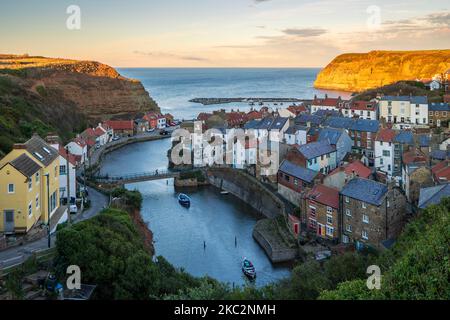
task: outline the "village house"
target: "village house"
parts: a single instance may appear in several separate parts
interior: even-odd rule
[[[374,143],[376,135],[379,130],[379,120],[374,120],[360,119],[340,117],[330,117],[325,121],[325,125],[331,127],[335,128],[339,128],[348,130],[348,134],[353,141],[353,150],[363,154],[367,157],[369,161],[369,165],[374,166]]]
[[[137,134],[141,134],[147,132],[149,129],[150,128],[149,123],[147,120],[143,119],[136,119],[135,121],[134,119],[135,131]]]
[[[67,175],[69,178],[70,200],[75,201],[77,192],[76,169],[79,164],[77,156],[69,152],[61,145],[59,136],[52,135],[46,137],[47,143],[56,150],[58,151],[59,157],[59,193],[60,199],[67,203]]]
[[[309,111],[305,104],[304,103],[300,103],[302,104],[296,105],[297,104],[290,105],[287,109],[291,112],[297,116],[300,114],[304,113],[308,113]]]
[[[286,142],[288,145],[292,145],[296,144],[299,145],[306,144],[307,142],[306,138],[308,130],[308,128],[303,126],[293,125],[288,128],[284,134],[284,138]]]
[[[375,139],[375,146],[374,150],[375,156],[375,168],[377,171],[381,171],[386,174],[388,179],[391,179],[392,177],[394,165],[394,150],[395,148],[394,139],[397,134],[395,130],[388,128],[382,128],[378,133]]]
[[[323,128],[318,135],[317,141],[326,141],[335,147],[337,152],[337,163],[339,164],[343,159],[348,152],[351,152],[353,144],[353,140],[350,138],[345,129],[327,128]]]
[[[428,98],[425,96],[382,96],[379,102],[379,106],[380,118],[382,118],[386,121],[395,125],[399,124],[397,129],[403,129],[411,126],[426,125],[429,123],[428,118]]]
[[[307,229],[315,234],[319,238],[332,241],[336,243],[339,242],[340,237],[339,230],[340,230],[339,223],[339,191],[321,184],[317,184],[306,194],[305,199],[306,204],[305,207],[307,211]]]
[[[170,125],[174,124],[174,116],[172,114],[168,113],[164,114],[164,116],[166,120],[166,125]]]
[[[438,163],[431,168],[432,176],[433,179],[436,184],[444,184],[449,182],[450,180],[450,168],[448,159]]]
[[[352,101],[347,101],[343,103],[343,107],[340,109],[343,116],[351,118],[358,118],[372,120],[377,120],[377,105],[376,101],[370,101],[350,100]]]
[[[135,128],[134,121],[132,120],[109,120],[105,123],[114,130],[115,137],[116,136],[125,137],[129,137],[134,135],[135,133]]]
[[[439,127],[443,126],[448,127],[448,122],[450,118],[450,105],[447,103],[431,103],[428,105],[429,119],[429,125],[435,127]]]
[[[286,157],[289,161],[293,162],[305,168],[315,171],[319,171],[323,174],[327,174],[337,167],[337,156],[336,147],[331,145],[328,141],[319,141],[305,144],[300,146],[296,146],[289,151]]]
[[[319,110],[330,110],[339,111],[342,106],[343,101],[341,97],[335,98],[329,98],[327,94],[326,93],[324,98],[319,98],[315,95],[313,100],[311,104],[311,113],[314,113]]]
[[[301,207],[303,202],[303,197],[305,193],[308,189],[312,188],[316,179],[320,179],[320,174],[317,172],[300,166],[285,159],[281,164],[278,171],[278,193],[293,204],[297,206]]]
[[[368,179],[371,177],[372,173],[371,169],[366,166],[359,160],[356,160],[352,162],[342,165],[335,169],[327,175],[324,179],[323,184],[329,187],[334,188],[341,191],[343,187],[351,180],[356,177],[359,177]]]
[[[87,144],[88,148],[88,152],[89,150],[89,149],[95,147],[95,146],[97,142],[97,137],[93,128],[88,128],[79,134],[81,135],[79,135],[83,141]]]
[[[443,198],[450,197],[450,184],[448,183],[438,185],[420,189],[420,195],[418,205],[418,209],[425,209],[431,205],[438,205]]]
[[[70,141],[65,147],[69,148],[69,152],[77,157],[77,161],[81,164],[82,164],[87,160],[88,156],[88,147],[86,142],[79,136]]]
[[[95,140],[98,145],[102,146],[108,143],[113,136],[113,128],[110,127],[106,124],[99,123],[97,127],[94,130]]]
[[[294,119],[295,126],[296,125],[309,127],[316,126],[320,126],[326,119],[325,117],[314,115],[303,113],[302,113]]]
[[[381,183],[371,180],[360,178],[355,178],[348,182],[341,192],[342,241],[344,243],[354,243],[356,248],[360,249],[367,246],[372,246],[377,248],[381,248],[386,240],[391,240],[396,238],[403,227],[406,201],[402,193],[396,188],[391,188]]]
[[[55,223],[62,222],[67,215],[67,210],[57,210],[60,206],[59,195],[59,153],[36,134],[24,144],[14,144],[10,153],[0,160],[0,185],[6,187],[0,191],[1,210],[0,215],[0,232],[9,233],[26,233],[39,222],[46,224],[56,215]]]
[[[280,109],[276,109],[275,114],[280,117],[289,118],[295,118],[296,116],[296,114],[292,112],[287,108],[278,108]]]
[[[420,188],[427,187],[433,185],[433,183],[430,169],[427,165],[428,161],[426,157],[417,150],[412,150],[403,154],[402,161],[403,159],[401,186],[406,196],[408,202],[416,206],[417,206],[419,198],[419,192]]]
[[[248,121],[255,120],[259,120],[263,118],[263,117],[261,112],[254,109],[251,109],[246,115],[247,122]]]
[[[145,114],[143,118],[144,120],[148,121],[149,125],[149,128],[156,129],[164,129],[166,126],[166,117],[161,114],[162,113],[156,112],[150,112],[146,114]]]

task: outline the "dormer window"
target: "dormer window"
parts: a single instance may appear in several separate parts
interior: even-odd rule
[[[50,155],[51,153],[49,149],[45,147],[43,147],[43,149],[46,153]]]

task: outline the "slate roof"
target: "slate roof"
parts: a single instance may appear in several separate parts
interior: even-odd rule
[[[252,120],[248,121],[244,126],[244,129],[257,129],[260,123],[260,121],[258,120]]]
[[[430,103],[428,106],[428,110],[431,111],[446,111],[450,112],[450,105],[447,103]]]
[[[279,168],[279,171],[281,171],[291,176],[293,176],[306,182],[311,183],[314,179],[317,176],[318,172],[305,168],[299,166],[287,160],[284,160],[281,164]]]
[[[330,127],[337,128],[348,129],[357,131],[374,132],[378,132],[379,128],[379,121],[377,120],[360,119],[356,119],[344,117],[331,117],[326,120],[325,125]]]
[[[27,151],[37,160],[45,166],[47,166],[55,160],[59,155],[58,151],[45,142],[44,140],[37,135],[33,135],[24,145]]]
[[[419,208],[424,209],[429,206],[435,204],[439,204],[442,198],[450,196],[450,184],[446,183],[448,184],[444,184],[436,186],[426,188],[422,188],[420,189],[420,193],[418,205]]]
[[[388,190],[387,186],[381,183],[372,180],[361,178],[355,178],[348,182],[343,188],[341,192],[342,195],[362,201],[371,204],[378,206],[382,204],[384,198]]]
[[[20,172],[25,176],[29,178],[33,176],[34,174],[40,170],[41,166],[24,153],[9,163]]]
[[[290,118],[284,117],[278,117],[274,118],[270,127],[270,130],[279,130],[283,128],[283,127],[289,119]]]
[[[342,117],[342,115],[339,111],[335,110],[328,110],[320,109],[313,113],[313,115],[321,117],[333,116],[334,117]]]
[[[399,143],[411,145],[414,145],[414,136],[412,132],[410,131],[400,131],[394,139],[394,142]]]
[[[430,136],[426,134],[421,134],[423,135],[418,135],[418,140],[420,148],[421,147],[428,147],[430,146],[430,142],[431,140]]]
[[[323,128],[320,132],[319,136],[318,137],[318,141],[328,141],[330,144],[335,145],[336,145],[340,138],[343,133],[343,129],[329,128]]]
[[[314,125],[320,125],[324,120],[324,118],[319,116],[308,114],[300,114],[300,115],[296,117],[294,121],[295,121],[296,124],[305,124],[309,122]]]
[[[443,160],[445,160],[447,158],[448,152],[444,150],[434,150],[432,151],[431,151],[430,155],[432,159]]]
[[[385,101],[408,101],[414,104],[428,104],[428,100],[426,96],[385,96],[380,99],[380,100]]]
[[[336,150],[335,146],[333,146],[326,141],[317,141],[298,146],[297,147],[298,151],[307,159],[312,159],[317,157],[323,155],[336,151]]]
[[[330,117],[325,121],[325,125],[330,127],[337,128],[349,129],[351,126],[353,122],[354,121],[350,118],[346,117]]]

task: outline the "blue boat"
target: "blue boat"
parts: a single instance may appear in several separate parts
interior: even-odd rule
[[[242,270],[245,275],[251,280],[254,280],[256,277],[256,272],[255,268],[252,263],[248,259],[244,258],[242,262]]]
[[[178,196],[178,200],[181,205],[186,206],[190,206],[191,199],[190,201],[190,199],[186,194],[180,193]]]

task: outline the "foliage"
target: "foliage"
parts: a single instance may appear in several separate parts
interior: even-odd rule
[[[125,201],[125,204],[133,208],[134,209],[141,209],[143,198],[142,200],[142,196],[140,192],[136,190],[131,191],[124,188],[115,188],[111,193],[112,197],[116,197],[121,198]]]
[[[68,265],[74,264],[79,266],[82,272],[83,283],[96,284],[95,297],[101,299],[153,299],[172,294],[177,294],[180,290],[200,285],[199,281],[188,274],[177,270],[163,258],[159,257],[157,262],[153,262],[151,256],[145,249],[141,238],[128,214],[120,210],[106,209],[99,215],[89,220],[63,228],[57,234],[57,239],[56,243],[57,249],[56,268],[60,276],[64,276],[64,272]]]
[[[321,294],[320,299],[445,299],[450,299],[449,268],[450,226],[449,220],[450,198],[446,198],[438,205],[431,206],[422,212],[412,221],[406,227],[393,248],[384,252],[374,264],[379,265],[382,271],[381,289],[369,291],[365,285],[365,281],[361,279],[343,283],[334,291],[326,291]]]

